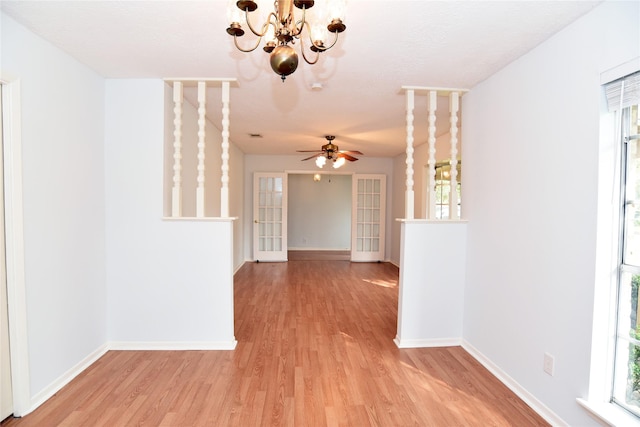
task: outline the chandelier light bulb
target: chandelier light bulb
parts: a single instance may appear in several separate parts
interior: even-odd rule
[[[328,35],[328,31],[326,27],[320,24],[316,24],[311,26],[311,39],[313,42],[313,46],[324,46],[325,41],[329,39]]]
[[[346,0],[327,0],[328,5],[327,8],[328,14],[330,19],[333,20],[340,19],[338,20],[344,21],[346,12]]]
[[[316,166],[319,168],[323,168],[326,162],[326,158],[324,156],[320,156],[316,158]]]
[[[274,43],[274,45],[276,44],[277,40],[275,36],[275,34],[274,27],[271,25],[269,25],[267,29],[267,31],[264,37],[267,43]]]
[[[227,11],[227,20],[230,24],[234,23],[239,24],[242,22],[243,16],[243,11],[236,6],[236,0],[228,0]]]
[[[344,157],[340,157],[334,161],[333,168],[336,169],[340,168],[345,163],[345,159]]]

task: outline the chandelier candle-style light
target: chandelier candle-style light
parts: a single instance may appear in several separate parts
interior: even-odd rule
[[[261,26],[255,27],[251,22],[252,13],[258,9],[258,4],[252,0],[230,0],[227,10],[228,18],[230,25],[226,30],[234,39],[235,46],[242,52],[250,52],[256,49],[264,37],[266,41],[263,50],[270,54],[270,63],[273,70],[281,77],[282,81],[297,69],[298,61],[298,56],[292,46],[296,40],[300,41],[300,50],[305,61],[309,64],[315,64],[319,58],[319,54],[333,47],[337,42],[339,33],[345,31],[344,17],[346,6],[346,0],[325,0],[312,11],[308,11],[314,6],[314,0],[274,0],[274,12],[270,12]],[[258,37],[256,44],[249,48],[243,48],[238,43],[238,38],[245,34],[240,21],[243,21],[254,35]],[[313,55],[305,52],[305,46],[303,31],[308,35],[310,45],[308,49],[316,55],[310,60],[307,55]],[[329,32],[334,34],[333,40],[328,44]],[[299,11],[294,13],[294,5]]]

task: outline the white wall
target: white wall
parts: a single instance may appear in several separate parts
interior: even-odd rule
[[[229,222],[163,220],[163,199],[164,83],[159,80],[108,80],[106,86],[106,207],[108,308],[109,318],[108,337],[110,341],[146,346],[159,342],[165,345],[203,347],[229,346],[233,342],[232,245],[224,243],[232,236]]]
[[[291,173],[300,172],[319,172],[313,161],[301,162],[302,156],[293,155],[289,156],[245,155],[244,174],[244,254],[245,260],[252,260],[253,190],[253,172],[281,172],[286,171]],[[340,169],[340,173],[378,173],[387,175],[387,189],[393,188],[393,159],[387,158],[370,158],[365,156],[356,162],[346,164]],[[390,254],[391,230],[392,218],[387,214],[386,233],[386,246],[385,259],[389,259]],[[395,196],[392,192],[388,190],[386,211],[391,213],[392,201]],[[294,200],[289,200],[289,204],[297,202]]]
[[[398,323],[396,342],[399,347],[420,347],[460,345],[462,335],[465,274],[464,268],[466,252],[466,223],[450,221],[439,222],[419,220],[406,220],[401,223],[403,245],[400,264]]]
[[[640,3],[635,2],[606,2],[470,91],[463,99],[464,117],[463,125],[464,174],[463,199],[465,216],[468,221],[467,285],[465,290],[464,339],[570,425],[597,425],[574,400],[586,395],[588,385],[595,274],[600,82],[600,73],[639,56]],[[543,356],[546,351],[555,357],[555,375],[551,377],[542,371]]]
[[[245,200],[244,195],[245,186],[244,181],[244,158],[245,154],[234,144],[230,144],[229,151],[229,216],[237,218],[233,224],[233,263],[234,271],[236,271],[241,267],[245,260],[244,255],[244,232],[243,223],[244,213],[246,209],[243,204]]]
[[[313,174],[289,174],[287,187],[289,203],[288,208],[288,249],[350,250],[351,245],[352,175],[323,174],[320,181],[314,181]]]
[[[400,155],[393,158],[393,182],[392,187],[388,186],[390,189],[390,194],[393,194],[391,213],[388,217],[392,219],[391,226],[391,239],[388,244],[390,251],[390,262],[397,266],[400,266],[401,226],[397,219],[405,218],[405,201],[406,179],[406,155]]]
[[[106,342],[105,229],[103,138],[104,126],[104,80],[94,72],[32,33],[5,15],[1,13],[2,74],[15,76],[21,80],[25,265],[30,379],[31,396],[35,396]]]

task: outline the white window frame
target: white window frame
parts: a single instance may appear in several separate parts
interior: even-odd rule
[[[612,403],[614,355],[618,276],[622,232],[620,220],[622,215],[620,203],[621,180],[622,140],[620,136],[616,114],[607,112],[604,91],[603,89],[600,128],[599,187],[596,263],[594,295],[594,309],[592,333],[591,364],[588,392],[587,396],[577,398],[578,403],[600,420],[611,425],[640,426],[640,418],[630,413],[617,404]],[[604,73],[600,82],[604,85],[620,78],[640,71],[640,57],[622,66]]]

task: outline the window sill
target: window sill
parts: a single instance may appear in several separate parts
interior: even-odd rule
[[[598,420],[607,425],[613,426],[617,426],[640,427],[640,419],[632,415],[626,411],[613,404],[605,402],[591,402],[584,399],[578,398],[577,402]]]

